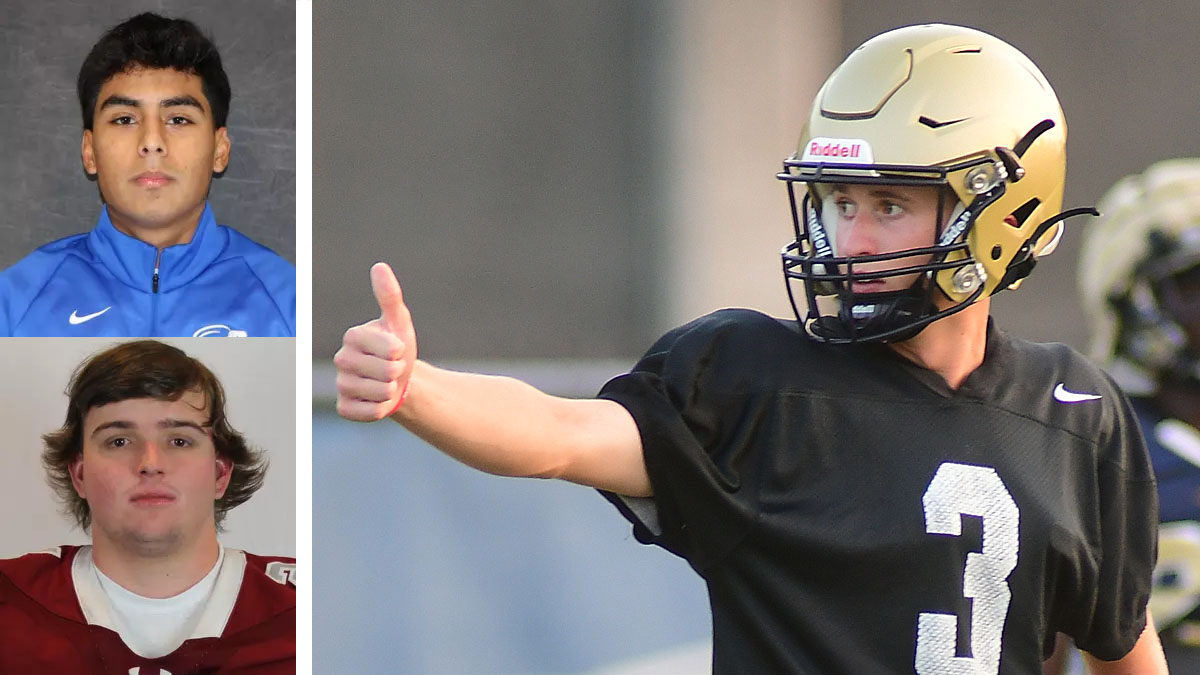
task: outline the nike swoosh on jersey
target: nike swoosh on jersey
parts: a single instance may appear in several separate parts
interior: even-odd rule
[[[69,318],[69,323],[72,325],[77,325],[83,323],[99,316],[111,309],[111,305],[101,310],[93,313],[81,316],[77,316],[77,310],[73,310]]]
[[[1064,383],[1058,383],[1053,391],[1053,396],[1057,401],[1065,403],[1074,403],[1101,399],[1102,395],[1076,392],[1065,389]]]

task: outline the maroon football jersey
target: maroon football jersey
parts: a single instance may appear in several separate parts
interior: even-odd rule
[[[170,654],[157,658],[145,658],[131,651],[112,627],[111,609],[93,574],[81,574],[77,562],[80,547],[66,546],[0,561],[0,673],[104,675],[189,675],[213,673],[250,675],[282,675],[295,673],[295,558],[258,556],[227,548],[214,588],[192,635]]]

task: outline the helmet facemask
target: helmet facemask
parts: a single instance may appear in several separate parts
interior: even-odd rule
[[[931,322],[963,310],[983,294],[985,274],[971,255],[966,241],[979,214],[1005,193],[1007,174],[1003,165],[990,156],[944,168],[866,165],[852,166],[842,165],[826,174],[826,167],[789,158],[778,177],[787,183],[796,237],[783,251],[783,266],[790,299],[799,320],[816,339],[832,343],[907,341]],[[838,212],[832,197],[840,185],[931,187],[937,190],[937,202],[929,245],[868,255],[846,255],[838,250]],[[970,203],[965,205],[948,185],[947,177],[966,175],[974,191]],[[916,274],[906,288],[877,291],[862,287],[866,281],[892,279]],[[941,290],[936,280],[938,274],[948,274],[959,297],[951,298]],[[793,286],[798,279],[803,285],[806,315],[802,315]],[[807,189],[798,204],[795,183],[804,183]]]

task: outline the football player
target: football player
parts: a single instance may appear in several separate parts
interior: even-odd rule
[[[1078,272],[1079,289],[1092,326],[1091,356],[1105,367],[1128,395],[1146,437],[1158,482],[1161,520],[1158,559],[1150,601],[1168,662],[1174,672],[1200,672],[1200,159],[1175,159],[1154,164],[1140,174],[1123,178],[1107,192],[1098,205],[1105,217],[1085,232]]]
[[[379,263],[370,272],[382,317],[347,331],[337,356],[339,413],[352,421],[390,418],[470,466],[498,474],[559,478],[599,488],[633,524],[637,537],[683,556],[707,582],[713,615],[715,673],[1029,673],[1038,671],[1061,631],[1085,649],[1096,673],[1165,673],[1161,649],[1146,607],[1155,557],[1156,491],[1149,459],[1127,401],[1102,371],[1065,346],[1031,344],[1006,335],[989,320],[989,296],[1016,286],[1059,241],[1066,218],[1081,211],[1062,212],[1066,128],[1057,97],[1037,67],[1009,44],[979,31],[944,24],[899,28],[871,39],[850,54],[819,90],[796,152],[780,172],[793,206],[795,239],[783,252],[783,268],[798,319],[788,322],[747,310],[720,310],[667,333],[628,374],[608,382],[595,400],[553,398],[515,380],[444,371],[418,359],[414,327],[391,268]]]
[[[148,340],[123,343],[92,356],[75,371],[68,388],[69,406],[61,429],[46,434],[42,459],[50,483],[78,525],[91,533],[91,546],[62,546],[0,562],[0,673],[132,674],[235,672],[266,675],[295,673],[295,559],[261,556],[219,546],[217,535],[227,511],[247,501],[264,482],[266,462],[227,421],[222,385],[206,366],[173,346]]]
[[[131,18],[107,31],[93,47],[80,68],[77,90],[82,116],[81,160],[85,173],[97,183],[102,206],[93,230],[45,244],[0,274],[0,336],[295,336],[295,268],[281,257],[229,227],[218,225],[207,200],[213,178],[226,170],[232,149],[226,125],[232,91],[215,46],[192,22],[145,13]]]

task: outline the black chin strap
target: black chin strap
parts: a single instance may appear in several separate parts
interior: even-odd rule
[[[1027,240],[1025,245],[1031,246],[1051,227],[1072,217],[1083,215],[1099,216],[1100,212],[1095,207],[1080,207],[1067,210],[1045,221],[1038,226]]]
[[[928,322],[921,320],[931,314],[932,304],[931,288],[936,286],[924,275],[905,290],[860,294],[851,292],[843,288],[839,291],[838,315],[818,316],[810,325],[811,332],[819,338],[831,342],[896,342],[906,340],[918,334]]]

